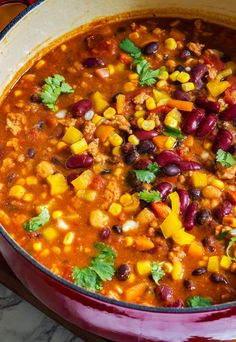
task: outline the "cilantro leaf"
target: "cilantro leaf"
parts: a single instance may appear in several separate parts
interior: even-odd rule
[[[191,296],[193,297],[189,297],[186,301],[186,305],[189,307],[202,307],[212,305],[212,303],[210,299],[198,296]]]
[[[144,59],[143,58],[136,66],[136,70],[139,76],[139,82],[141,86],[148,85],[146,86],[151,86],[156,82],[156,78],[160,75],[160,69],[152,70],[150,68],[150,64]]]
[[[40,207],[41,212],[40,213],[38,216],[32,218],[28,221],[24,223],[24,230],[29,232],[33,232],[37,231],[37,230],[48,222],[49,222],[50,218],[50,215],[47,207]]]
[[[176,138],[179,139],[183,139],[184,137],[180,129],[174,128],[169,126],[165,126],[165,128],[163,132],[163,134],[167,136],[171,136]]]
[[[225,150],[219,149],[217,152],[216,157],[216,161],[220,163],[222,164],[220,165],[227,167],[231,167],[236,165],[236,159],[233,155],[228,152],[223,151]]]
[[[95,271],[89,268],[80,268],[76,266],[73,269],[72,274],[72,278],[73,278],[76,285],[81,287],[92,291],[101,290],[102,288],[102,281]]]
[[[225,231],[224,231],[220,233],[216,236],[216,239],[219,241],[224,240],[230,231],[231,230],[227,230]]]
[[[141,192],[139,192],[139,197],[140,199],[145,201],[149,203],[152,202],[157,202],[161,201],[161,196],[159,191],[154,191],[156,190],[149,191],[145,190]]]
[[[232,259],[234,261],[236,261],[236,258],[232,257],[230,254],[230,250],[233,245],[236,241],[236,237],[234,236],[235,237],[231,237],[229,241],[228,245],[226,249],[226,255]]]
[[[43,103],[50,109],[54,111],[55,111],[55,105],[58,98],[61,94],[72,93],[74,92],[73,88],[67,83],[65,82],[65,78],[59,74],[55,74],[54,76],[46,78],[44,84],[42,88],[42,92],[40,93],[40,97]]]
[[[115,272],[114,266],[116,254],[112,248],[101,243],[97,243],[93,246],[101,252],[92,258],[89,266],[84,268],[80,268],[75,266],[72,271],[72,277],[74,280],[75,284],[84,288],[92,291],[101,290],[103,287],[103,281],[111,280]]]
[[[136,46],[129,38],[126,38],[120,42],[119,47],[124,51],[127,53],[136,60],[138,60],[142,55],[141,49]],[[135,61],[134,62],[135,64]]]
[[[165,273],[158,262],[152,262],[151,267],[151,269],[152,277],[156,284],[158,285],[160,280],[165,276]]]
[[[138,180],[142,182],[149,183],[147,184],[154,182],[156,177],[154,173],[150,171],[146,170],[133,170],[133,171],[135,174]]]
[[[160,170],[160,169],[159,165],[155,162],[151,163],[147,168],[147,170],[148,170],[154,173],[155,174],[157,174]]]

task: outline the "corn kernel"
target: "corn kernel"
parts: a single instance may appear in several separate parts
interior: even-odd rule
[[[38,252],[42,250],[42,242],[35,242],[37,243],[33,243],[33,247],[34,251]]]
[[[138,145],[139,144],[139,140],[136,136],[132,134],[132,135],[129,136],[128,139],[129,142],[134,145]]]
[[[129,76],[129,80],[132,80],[130,81],[134,80],[138,80],[139,79],[139,75],[136,73],[131,73]]]
[[[136,85],[132,82],[126,82],[124,85],[124,91],[126,92],[130,92],[135,90],[136,89]]]
[[[115,73],[115,69],[113,65],[111,64],[108,65],[109,73],[111,75]]]
[[[154,98],[152,97],[150,97],[146,99],[145,103],[146,107],[148,110],[152,110],[156,108],[156,104]]]
[[[177,76],[177,81],[182,82],[180,83],[185,83],[189,81],[190,80],[190,76],[187,72],[181,71]]]
[[[134,274],[135,273],[131,273],[129,277],[126,282],[131,283],[133,283],[134,282],[136,278]]]
[[[121,195],[119,200],[122,205],[122,206],[126,206],[132,204],[133,200],[132,201],[132,196],[130,194],[126,193],[122,195]]]
[[[21,199],[24,195],[26,191],[26,190],[23,186],[19,185],[16,185],[12,186],[9,192],[9,196],[12,197],[19,199]]]
[[[140,129],[141,128],[143,127],[141,126],[144,120],[143,116],[142,118],[141,116],[137,121],[137,125]]]
[[[176,140],[175,138],[170,136],[170,138],[169,136],[165,144],[165,148],[168,149],[173,149],[174,145],[176,144]]]
[[[205,141],[203,145],[206,150],[210,150],[212,146],[212,143],[208,141]]]
[[[166,80],[161,80],[156,83],[156,87],[161,89],[166,87],[168,84]]]
[[[236,206],[234,206],[233,209],[233,213],[236,214]]]
[[[170,50],[175,50],[177,48],[177,44],[174,38],[167,38],[165,41],[165,47]]]
[[[81,139],[82,139],[83,135],[81,131],[80,131],[76,128],[72,126],[70,126],[66,131],[66,132],[62,138],[62,141],[68,144],[73,144],[77,142]]]
[[[87,189],[88,186],[92,183],[93,177],[93,172],[90,170],[86,170],[80,174],[76,179],[71,182],[73,186],[74,186],[76,190],[83,190]]]
[[[123,168],[119,167],[118,167],[114,170],[113,174],[118,177],[119,176],[124,172]]]
[[[95,209],[97,210],[92,210],[90,214],[90,223],[93,227],[98,228],[102,228],[108,224],[109,220],[109,218],[107,214],[103,211],[99,209]]]
[[[57,219],[63,216],[63,212],[60,210],[55,210],[57,211],[53,211],[52,216],[53,219]]]
[[[194,171],[196,172],[193,172],[192,177],[192,181],[195,188],[201,188],[205,187],[208,183],[208,181],[206,173],[198,171]]]
[[[64,253],[70,253],[72,249],[71,246],[67,245],[66,246],[65,245],[63,249]]]
[[[38,181],[36,177],[34,176],[29,176],[27,177],[26,178],[26,184],[29,185],[37,185],[38,183]]]
[[[42,232],[43,237],[49,242],[51,242],[56,239],[58,235],[58,231],[55,229],[51,227],[47,227],[49,228],[45,228]]]
[[[155,121],[153,120],[144,120],[141,125],[141,128],[146,131],[149,131],[154,129],[155,127]]]
[[[223,224],[226,225],[230,226],[232,228],[236,228],[236,217],[234,217],[230,215],[228,216],[224,216],[223,220]]]
[[[174,128],[175,128],[181,123],[182,117],[181,113],[175,108],[168,113],[167,114],[164,120],[164,124],[167,126]]]
[[[87,150],[88,149],[88,145],[85,139],[84,138],[79,141],[71,145],[71,151],[75,154],[80,154]]]
[[[120,146],[123,142],[123,141],[122,137],[115,132],[113,130],[109,136],[109,142],[114,146]]]
[[[116,113],[116,111],[113,107],[109,107],[104,111],[103,115],[106,119],[110,119],[114,117]]]
[[[37,70],[44,66],[46,64],[45,60],[41,60],[38,62],[37,63],[35,66],[35,67]]]
[[[170,77],[171,81],[175,82],[176,80],[177,82],[177,78],[180,73],[180,72],[176,70],[175,72],[174,70],[174,72],[170,74]]]
[[[173,270],[173,265],[169,262],[164,262],[163,265],[163,269],[166,273],[170,274]]]
[[[132,237],[129,236],[125,237],[124,241],[125,239],[125,246],[128,247],[132,246],[134,242],[134,239]]]
[[[138,110],[140,111],[136,111],[134,114],[135,118],[140,119],[138,118],[143,118],[144,114],[145,116],[145,111],[143,110]]]
[[[17,96],[21,96],[23,92],[21,90],[17,90],[14,92],[14,96],[19,97]]]
[[[65,236],[63,240],[63,244],[66,245],[71,245],[74,239],[75,235],[75,233],[73,232],[68,232]]]
[[[61,254],[61,249],[57,246],[52,246],[51,250],[56,254],[59,255]]]
[[[229,76],[232,75],[233,71],[231,68],[226,68],[228,69],[225,69],[219,72],[216,77],[217,78],[215,79],[220,81],[221,79]]]
[[[118,203],[112,203],[109,208],[108,210],[113,216],[117,216],[121,213],[122,209],[122,206]]]
[[[162,67],[158,70],[160,70],[160,75],[159,73],[158,79],[163,80],[167,80],[169,76],[169,74],[166,69],[166,67]]]
[[[97,125],[103,121],[104,120],[102,116],[95,114],[92,119],[92,124],[93,122],[96,126]]]
[[[150,274],[151,274],[151,262],[147,260],[141,260],[143,261],[138,261],[136,264],[136,269],[137,273],[141,276],[146,276]]]
[[[125,69],[125,64],[121,63],[119,63],[115,66],[115,70],[118,72],[123,72]]]
[[[26,183],[24,178],[19,178],[21,179],[18,179],[16,184],[19,185],[23,186],[24,184],[25,186],[25,182]]]
[[[182,279],[184,275],[184,271],[182,263],[179,261],[175,261],[173,265],[173,269],[171,273],[173,280],[180,280]]]
[[[223,190],[224,188],[224,182],[220,180],[215,178],[215,180],[214,178],[211,182],[211,186],[212,184],[213,186],[219,188],[217,189]]]
[[[40,254],[41,257],[47,257],[50,253],[49,249],[44,249]]]
[[[120,156],[121,150],[120,146],[117,146],[112,149],[112,154],[116,156]]]
[[[91,202],[95,200],[97,196],[97,192],[94,190],[78,190],[78,191],[76,195],[80,198]]]
[[[125,105],[125,95],[121,94],[119,94],[117,98],[116,106],[117,110],[118,115],[119,114],[123,114],[124,109]]]
[[[34,197],[34,195],[29,193],[27,194],[26,194],[23,196],[23,200],[26,202],[32,202],[32,201]]]
[[[232,263],[232,259],[229,257],[224,255],[221,259],[220,264],[220,266],[224,269],[228,270],[230,267]]]
[[[183,91],[187,92],[191,91],[195,89],[195,86],[193,82],[188,82],[181,85]]]
[[[60,151],[66,148],[67,144],[66,146],[66,143],[65,143],[61,141],[57,143],[57,149]]]
[[[176,120],[173,118],[169,116],[166,116],[165,120],[164,121],[165,125],[170,127],[175,128],[179,125],[178,124],[177,120]]]

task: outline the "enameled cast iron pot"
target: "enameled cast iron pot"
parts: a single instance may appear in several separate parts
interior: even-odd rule
[[[4,229],[0,226],[1,235],[0,240],[0,251],[16,275],[27,288],[41,301],[47,306],[65,319],[74,324],[93,333],[115,341],[129,342],[138,341],[180,342],[207,341],[236,341],[236,302],[203,308],[188,309],[156,308],[141,306],[120,302],[81,289],[57,276],[38,263],[17,244],[12,239]],[[56,39],[84,24],[100,17],[117,15],[121,13],[133,11],[141,11],[137,16],[145,15],[146,11],[152,9],[149,13],[156,13],[163,16],[199,17],[236,28],[236,0],[177,0],[144,0],[42,0],[35,3],[35,0],[26,0],[21,2],[31,6],[15,19],[0,35],[0,95],[4,94],[18,71],[38,53]],[[0,0],[0,4],[17,1],[11,0]]]

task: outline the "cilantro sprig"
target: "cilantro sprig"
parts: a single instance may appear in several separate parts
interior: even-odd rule
[[[139,197],[140,199],[145,201],[149,203],[152,202],[157,202],[161,201],[161,196],[159,191],[154,191],[156,190],[149,191],[145,190],[141,192],[139,192]]]
[[[216,157],[216,161],[218,162],[223,166],[228,168],[236,165],[236,159],[232,154],[221,149],[220,148],[217,152]]]
[[[72,271],[72,277],[74,280],[75,284],[79,286],[88,290],[95,291],[103,289],[103,281],[111,280],[115,272],[114,266],[116,254],[112,248],[102,243],[97,243],[93,246],[101,252],[92,258],[89,266],[84,268],[80,268],[75,266]]]
[[[183,139],[184,137],[180,129],[174,128],[169,126],[165,126],[163,133],[164,135],[173,137],[179,139]]]
[[[228,245],[226,249],[226,255],[232,259],[234,261],[236,261],[236,258],[232,257],[230,253],[231,248],[236,241],[236,236],[234,236],[230,238]]]
[[[189,297],[186,301],[187,308],[188,307],[203,307],[212,305],[212,301],[208,298],[203,297],[199,296],[191,296],[193,297]]]
[[[136,70],[139,76],[139,82],[141,86],[151,86],[156,82],[156,78],[160,75],[160,69],[158,69],[154,70],[150,69],[150,63],[146,60],[143,58],[141,49],[136,46],[130,39],[126,38],[120,42],[119,47],[133,58],[133,63],[132,61],[131,67],[134,63],[136,66]]]
[[[44,82],[45,82],[42,88],[40,95],[43,104],[44,104],[50,109],[54,111],[55,111],[55,106],[56,102],[61,94],[66,94],[73,93],[74,91],[72,87],[67,83],[65,82],[65,78],[59,74],[55,74],[54,76],[46,78]]]
[[[23,226],[25,231],[30,232],[34,232],[38,230],[41,227],[48,223],[50,219],[50,215],[47,207],[41,206],[43,207],[40,207],[41,212],[40,213],[38,216],[32,218],[26,222],[25,222]]]
[[[149,184],[155,181],[156,176],[160,169],[157,163],[155,162],[153,163],[152,163],[144,170],[133,170],[133,171],[135,174],[137,179],[141,182],[149,183]]]
[[[156,262],[152,262],[151,267],[151,271],[152,277],[156,284],[158,285],[160,280],[165,276],[165,272],[164,271],[161,267],[160,263]]]

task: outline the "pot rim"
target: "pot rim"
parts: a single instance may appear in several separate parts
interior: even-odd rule
[[[154,307],[136,304],[115,300],[97,293],[92,292],[82,288],[55,274],[34,258],[21,247],[9,234],[0,223],[0,230],[3,237],[16,251],[35,267],[45,274],[66,287],[89,297],[111,305],[140,311],[162,313],[179,313],[177,314],[186,313],[199,313],[220,311],[221,310],[235,308],[236,306],[236,301],[220,304],[213,305],[205,307],[188,308]],[[21,20],[34,9],[48,0],[39,0],[34,3],[25,9],[12,20],[0,34],[0,41],[5,38],[10,30]]]

